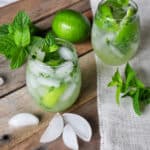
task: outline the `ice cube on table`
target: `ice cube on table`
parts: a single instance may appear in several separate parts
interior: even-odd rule
[[[68,62],[65,62],[56,69],[56,75],[57,77],[62,79],[68,76],[73,70],[73,63],[70,61],[66,61]]]
[[[43,63],[38,60],[30,60],[29,63],[29,68],[32,73],[38,76],[42,74],[48,76],[54,76],[54,70],[49,66],[47,66]]]
[[[68,98],[72,97],[73,93],[74,93],[76,88],[76,84],[75,83],[71,83],[68,87],[64,94],[62,95],[61,100],[62,101],[68,100]]]
[[[74,56],[73,57],[73,53],[69,48],[65,47],[62,47],[59,49],[59,53],[61,57],[65,60],[73,60]]]
[[[60,81],[56,79],[50,78],[48,78],[38,77],[37,80],[40,84],[45,86],[52,87],[59,87],[60,83]]]

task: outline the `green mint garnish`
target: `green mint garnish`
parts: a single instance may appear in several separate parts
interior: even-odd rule
[[[4,24],[5,25],[0,26],[0,36],[5,35],[7,35],[9,33],[8,29],[8,25]]]
[[[54,34],[50,32],[46,35],[45,41],[44,39],[44,43],[43,50],[46,52],[52,52],[57,51],[59,47],[56,41],[56,38]]]
[[[59,47],[60,47],[57,43],[55,35],[53,33],[49,32],[46,36],[43,42],[43,50],[46,54],[45,59],[44,57],[44,62],[48,64],[49,65],[54,67],[59,65],[65,61],[60,57],[60,56],[58,52]]]
[[[12,69],[18,68],[23,65],[27,58],[28,54],[28,47],[31,41],[31,29],[33,32],[33,28],[34,28],[29,17],[25,12],[21,11],[16,15],[16,16],[11,24],[6,25],[2,25],[0,28],[0,53],[6,56],[6,58],[10,60],[10,65]]]
[[[142,109],[143,111],[144,106],[150,103],[150,87],[145,87],[144,83],[139,79],[138,78],[136,73],[134,69],[128,64],[127,63],[125,70],[125,78],[121,77],[121,75],[118,70],[117,68],[117,70],[114,75],[113,74],[112,80],[108,85],[109,87],[114,86],[116,86],[116,101],[118,105],[120,102],[120,95],[123,94],[122,98],[127,96],[131,97],[133,102],[133,106],[134,110],[137,115],[141,115]]]
[[[30,27],[31,21],[29,17],[26,13],[21,11],[21,13],[20,11],[14,19],[13,23],[9,25],[8,30],[9,30],[9,34],[10,33],[13,35],[14,39],[16,45],[20,47],[24,47],[28,45],[30,42]]]

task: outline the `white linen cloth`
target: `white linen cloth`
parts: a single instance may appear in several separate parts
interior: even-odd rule
[[[0,0],[0,8],[10,4],[15,2],[19,0]]]
[[[98,104],[98,112],[100,128],[101,142],[100,149],[103,150],[150,150],[150,105],[145,108],[145,110],[140,117],[135,114],[132,106],[132,102],[130,98],[121,99],[121,103],[119,107],[115,101],[115,88],[108,88],[107,85],[115,71],[117,67],[113,67],[105,65],[96,57],[97,69],[97,82],[98,88],[97,86]],[[145,84],[150,86],[150,0],[138,0],[137,3],[139,8],[139,12],[141,21],[141,45],[137,54],[130,62],[133,67],[137,71],[140,78]],[[92,9],[94,13],[97,6],[98,0],[90,0]],[[124,65],[118,67],[122,73],[124,69]]]

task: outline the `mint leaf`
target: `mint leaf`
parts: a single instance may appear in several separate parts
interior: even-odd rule
[[[128,62],[125,69],[125,73],[126,81],[125,88],[128,89],[130,85],[131,88],[131,86],[134,87],[143,88],[144,87],[144,83],[137,78],[135,70],[129,65],[129,64]]]
[[[23,27],[28,26],[31,24],[31,21],[29,17],[24,11],[22,11],[18,12],[18,13],[14,19],[13,23],[14,29],[20,29],[20,31]]]
[[[46,55],[44,59],[44,62],[51,66],[57,66],[64,62],[64,59],[61,58],[58,52],[59,51],[54,51],[56,52],[52,52],[46,53]]]
[[[9,33],[10,33],[14,36],[14,40],[16,45],[19,47],[24,47],[28,45],[29,45],[30,41],[30,29],[31,21],[29,17],[25,12],[22,11],[18,13],[14,19],[13,23],[9,25],[9,29],[8,27]]]
[[[5,25],[1,25],[0,28],[0,36],[5,35],[9,34],[8,33],[8,25],[4,24]]]
[[[129,86],[134,84],[134,80],[135,80],[136,73],[131,67],[127,62],[127,64],[125,70],[125,76],[126,80],[125,87],[126,91],[129,87]]]
[[[149,104],[150,102],[150,87],[144,87],[146,88],[141,88],[140,92],[140,96],[141,102],[143,105]]]
[[[28,26],[25,26],[22,30],[16,29],[14,33],[14,40],[17,46],[21,46],[24,47],[28,45],[29,45],[30,41],[30,31]]]
[[[19,50],[19,48],[15,50],[12,56],[11,61],[11,66],[10,64],[11,68],[11,69],[15,69],[18,68],[23,65],[27,57],[27,50],[24,48],[20,48]]]
[[[16,49],[17,49],[17,48],[13,40],[13,37],[12,36],[4,35],[5,36],[0,36],[0,53],[6,56],[6,58],[10,59],[13,53],[13,50]]]
[[[58,50],[59,47],[56,41],[56,37],[54,35],[54,33],[53,35],[50,31],[46,36],[44,43],[44,44],[43,50],[46,52],[53,52],[57,50]]]
[[[109,87],[114,86],[121,86],[123,82],[123,81],[118,69],[117,70],[114,75],[113,74],[112,80],[108,85]]]

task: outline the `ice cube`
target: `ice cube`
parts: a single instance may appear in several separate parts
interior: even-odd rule
[[[59,53],[61,57],[65,60],[73,60],[74,56],[73,57],[73,53],[69,48],[65,47],[62,47],[59,49]]]
[[[61,101],[65,101],[69,99],[71,96],[72,98],[72,96],[76,89],[76,85],[77,84],[74,83],[70,84],[64,94],[62,95],[61,100]]]
[[[36,59],[42,61],[43,61],[45,56],[45,52],[44,52],[39,48],[35,46],[34,45],[31,49],[30,57],[32,58],[34,55]]]
[[[38,76],[42,74],[42,75],[49,76],[54,76],[54,70],[49,66],[47,66],[43,63],[37,60],[30,60],[29,63],[29,68],[32,73]]]
[[[38,88],[39,85],[37,81],[35,76],[31,73],[30,72],[27,74],[27,78],[25,79],[27,79],[27,83],[30,88],[31,85],[31,88]]]
[[[65,82],[69,82],[73,80],[74,79],[70,76],[67,76],[64,80]]]
[[[52,87],[59,87],[60,83],[60,81],[56,79],[52,78],[48,78],[38,77],[37,79],[40,84],[45,86]]]
[[[36,58],[40,60],[41,61],[43,61],[45,56],[45,53],[39,49],[37,49],[36,52],[37,53]]]
[[[45,86],[40,86],[37,90],[37,91],[41,98],[42,96],[43,98],[43,94],[44,95],[48,92],[49,88]]]
[[[62,79],[68,76],[73,70],[73,63],[70,61],[66,62],[65,62],[56,69],[56,75],[57,77]]]

